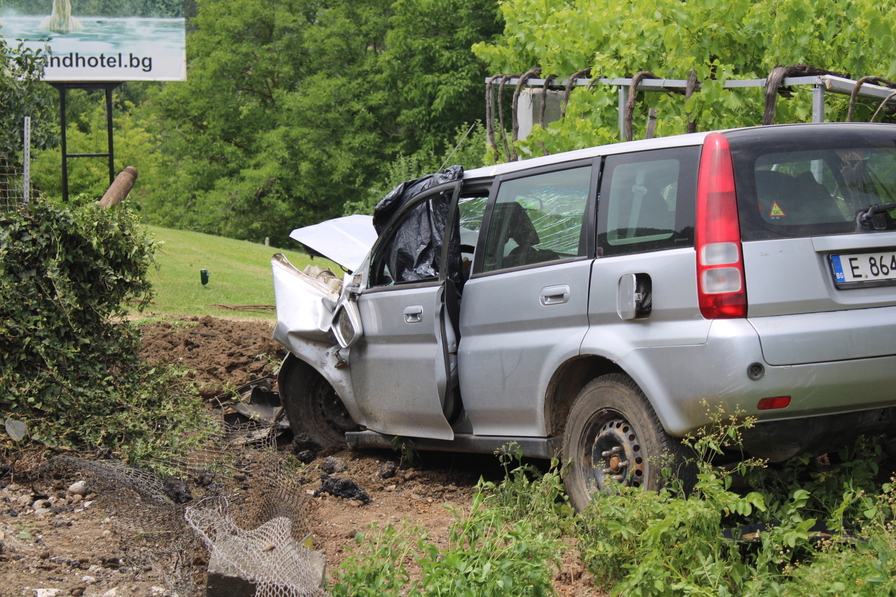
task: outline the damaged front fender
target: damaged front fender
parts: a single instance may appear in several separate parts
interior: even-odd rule
[[[281,368],[281,377],[290,365],[290,359],[298,359],[306,363],[319,373],[332,387],[340,398],[351,417],[357,422],[363,422],[363,417],[355,402],[349,370],[346,366],[348,349],[339,346],[332,328],[333,319],[343,286],[343,281],[328,271],[311,265],[303,271],[296,268],[281,253],[272,257],[272,264],[277,314],[277,324],[272,337],[290,352]]]
[[[272,256],[272,266],[278,327],[282,327],[291,332],[315,341],[336,343],[331,331],[331,322],[334,310],[342,288],[342,281],[329,271],[311,265],[304,272],[292,265],[282,253]]]

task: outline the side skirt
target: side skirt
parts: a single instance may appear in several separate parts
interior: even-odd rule
[[[416,450],[442,451],[476,453],[492,453],[511,443],[518,445],[526,457],[549,459],[560,456],[562,452],[562,437],[544,438],[514,438],[498,436],[480,436],[461,434],[455,434],[454,440],[440,440],[424,438],[406,438]],[[392,449],[394,445],[393,441],[396,436],[383,434],[368,430],[346,433],[346,439],[350,449]]]

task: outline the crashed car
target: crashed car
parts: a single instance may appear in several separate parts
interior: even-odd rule
[[[278,382],[290,424],[322,445],[391,446],[395,437],[407,438],[415,448],[489,453],[513,441],[531,457],[559,457],[570,463],[565,481],[573,504],[582,510],[595,492],[614,482],[654,489],[661,483],[659,457],[681,451],[680,438],[706,428],[714,411],[753,417],[758,422],[745,436],[744,448],[752,455],[778,462],[800,453],[824,454],[860,434],[891,431],[896,399],[896,125],[828,123],[758,127],[615,144],[467,171],[458,168],[400,185],[379,204],[373,217],[358,216],[294,231],[295,239],[344,265],[344,278],[329,286],[278,257],[273,262],[278,321],[274,337],[288,349]]]

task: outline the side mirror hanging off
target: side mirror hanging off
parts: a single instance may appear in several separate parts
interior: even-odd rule
[[[363,334],[363,328],[358,307],[356,302],[348,299],[345,294],[336,305],[331,322],[331,328],[341,349],[350,348]]]

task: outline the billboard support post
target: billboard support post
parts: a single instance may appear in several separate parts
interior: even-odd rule
[[[57,88],[60,94],[61,138],[62,168],[62,190],[63,202],[68,202],[69,193],[68,176],[68,158],[101,157],[108,157],[109,181],[111,186],[115,179],[114,158],[112,103],[112,91],[122,83],[120,82],[97,82],[93,83],[81,82],[51,82],[50,84]],[[67,126],[66,103],[68,89],[84,89],[90,91],[101,90],[105,91],[105,98],[107,133],[107,151],[95,153],[68,153],[67,144]]]
[[[109,164],[109,184],[115,180],[111,91],[125,81],[185,81],[187,77],[186,38],[186,0],[142,0],[138,2],[75,2],[81,11],[76,15],[70,14],[72,0],[41,0],[0,0],[0,18],[1,38],[20,41],[26,48],[46,53],[47,61],[41,79],[59,89],[62,130],[61,140],[63,201],[68,202],[69,189],[68,158],[107,157]],[[105,91],[108,151],[100,153],[68,153],[66,103],[68,89],[101,90]],[[191,10],[195,11],[195,2],[190,0]],[[52,14],[47,15],[52,3]]]

